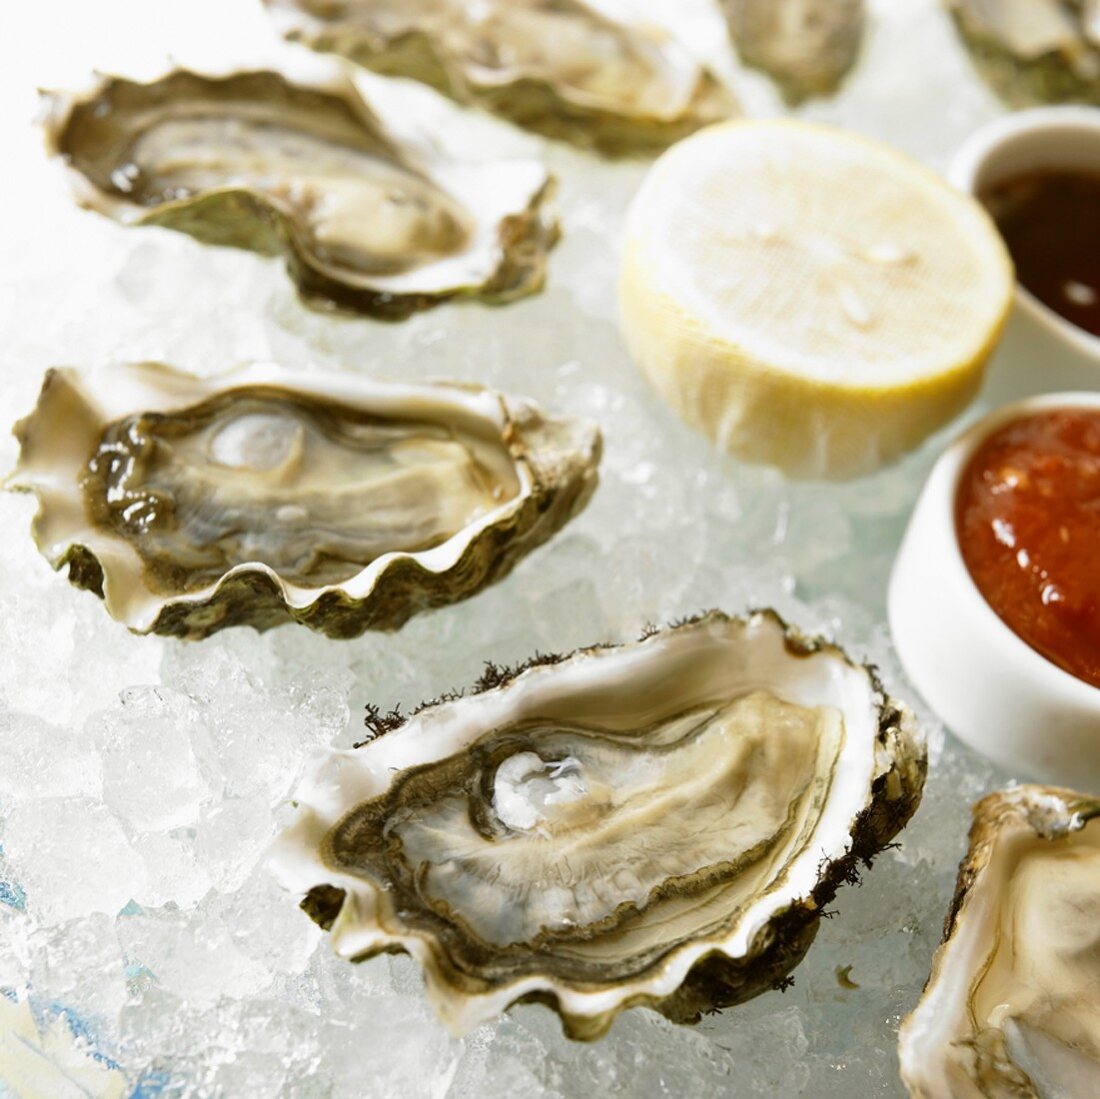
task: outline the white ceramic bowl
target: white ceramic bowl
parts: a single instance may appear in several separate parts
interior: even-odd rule
[[[973,426],[945,451],[934,467],[914,511],[894,565],[888,593],[889,622],[897,650],[910,679],[930,706],[961,739],[1017,774],[1100,793],[1100,690],[1056,666],[1022,640],[997,616],[973,582],[961,554],[955,531],[955,501],[960,476],[976,448],[998,427],[1029,413],[1062,406],[1100,409],[1100,393],[1070,392],[1031,398],[996,410]]]
[[[1100,107],[1062,106],[1022,111],[1003,117],[977,131],[958,151],[948,174],[953,185],[974,195],[1004,179],[1037,169],[1084,170],[1100,174]],[[1017,283],[1016,303],[999,349],[989,367],[985,393],[995,404],[1029,395],[1068,389],[1100,389],[1100,339],[1067,321]]]

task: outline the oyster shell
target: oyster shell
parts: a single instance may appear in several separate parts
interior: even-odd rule
[[[264,0],[283,35],[317,49],[335,52],[378,72],[417,79],[463,103],[474,103],[538,132],[612,154],[659,150],[703,125],[735,113],[733,95],[674,39],[656,26],[611,15],[585,0],[485,0],[475,5],[462,0],[349,0],[336,4],[323,0]]]
[[[955,895],[922,1000],[899,1030],[899,1057],[902,1076],[912,1096],[927,1099],[1030,1099],[1100,1095],[1100,841],[1100,800],[1060,788],[1026,785],[989,795],[975,806],[968,853],[961,865]]]
[[[276,843],[272,865],[285,887],[306,895],[302,907],[331,934],[336,952],[356,962],[382,952],[406,951],[420,962],[434,1007],[452,1032],[463,1033],[521,1000],[541,1001],[557,1011],[570,1038],[599,1038],[626,1006],[649,1005],[677,1022],[696,1022],[703,1011],[742,1002],[781,981],[808,949],[824,907],[860,860],[868,861],[904,824],[919,802],[925,767],[924,747],[909,709],[883,696],[873,673],[823,641],[799,636],[770,611],[739,619],[713,612],[627,645],[583,650],[567,657],[542,657],[516,670],[489,668],[474,694],[423,708],[404,724],[353,750],[331,752],[295,796],[299,815]]]
[[[1023,106],[1036,103],[1070,101],[1100,103],[1100,20],[1096,0],[948,0],[948,5],[961,36],[982,75],[1002,98],[1012,105]]]
[[[857,58],[862,41],[865,17],[863,0],[720,0],[740,59],[747,65],[763,70],[776,82],[788,103],[796,104],[811,96],[829,95],[835,92]]]
[[[186,232],[205,242],[242,247],[267,255],[285,254],[289,273],[305,300],[395,320],[459,295],[500,303],[536,291],[543,283],[546,251],[557,237],[557,224],[544,205],[552,183],[543,165],[531,160],[457,161],[390,136],[350,81],[319,60],[325,78],[298,82],[277,71],[238,72],[218,77],[179,69],[147,84],[106,76],[84,93],[47,92],[46,132],[49,148],[67,163],[78,202],[125,224],[159,225]]]
[[[70,580],[103,596],[108,612],[133,630],[199,638],[228,625],[249,624],[261,630],[293,619],[334,637],[355,637],[367,629],[395,629],[417,611],[463,599],[505,575],[523,555],[546,540],[584,506],[595,486],[601,436],[590,423],[549,419],[530,403],[472,385],[382,383],[343,373],[296,373],[261,364],[204,380],[152,362],[111,367],[92,378],[66,368],[48,372],[35,411],[15,427],[22,451],[10,487],[34,492],[40,502],[33,529],[36,543],[55,569],[68,563]]]

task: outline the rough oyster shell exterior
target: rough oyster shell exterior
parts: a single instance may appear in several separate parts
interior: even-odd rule
[[[947,5],[957,29],[980,74],[1006,103],[1018,107],[1044,103],[1077,102],[1100,104],[1100,22],[1094,0],[950,0]]]
[[[47,91],[44,124],[48,150],[65,162],[76,201],[125,225],[155,225],[185,232],[201,241],[285,257],[288,273],[308,304],[396,320],[456,297],[503,303],[542,289],[547,251],[558,238],[558,224],[549,206],[554,181],[542,164],[529,159],[457,160],[427,143],[394,138],[339,66],[318,58],[298,76],[271,69],[210,74],[178,68],[145,83],[106,75],[81,92]],[[380,227],[371,241],[343,240],[332,206],[343,207],[342,224],[360,234],[370,225]],[[206,135],[180,131],[188,121],[207,127]],[[143,181],[165,165],[163,177],[143,191]],[[141,149],[152,146],[150,169],[143,169]],[[330,164],[317,168],[318,152],[328,151]],[[290,151],[277,146],[282,126]]]
[[[379,73],[416,79],[461,102],[477,105],[527,128],[611,155],[656,152],[698,128],[737,113],[732,93],[667,33],[652,25],[621,20],[582,0],[494,0],[474,6],[459,0],[358,0],[336,6],[305,0],[264,0],[279,29],[289,40],[338,54]],[[620,61],[633,66],[621,85],[608,89],[612,64]]]
[[[742,619],[715,612],[648,635],[638,643],[582,650],[565,657],[542,657],[512,670],[491,667],[471,694],[420,709],[404,725],[375,716],[375,738],[356,750],[331,752],[295,796],[299,815],[276,843],[272,864],[285,887],[305,895],[302,908],[331,933],[336,952],[356,962],[383,952],[408,951],[423,967],[429,997],[448,1028],[461,1034],[519,1001],[540,1001],[559,1013],[567,1036],[585,1041],[600,1037],[625,1007],[648,1005],[676,1022],[695,1023],[704,1012],[742,1002],[781,982],[809,948],[826,904],[904,825],[919,803],[926,768],[925,747],[910,710],[884,695],[872,669],[853,663],[831,643],[801,635],[767,610]],[[422,920],[413,891],[341,861],[342,836],[356,834],[356,821],[377,811],[382,847],[399,850],[413,808],[383,812],[377,807],[406,782],[419,783],[443,799],[437,777],[476,758],[498,768],[465,780],[470,810],[455,809],[455,821],[503,816],[500,775],[509,753],[539,751],[537,739],[523,740],[532,721],[567,724],[594,712],[611,740],[628,738],[642,715],[759,689],[807,706],[828,703],[844,711],[843,744],[804,845],[776,877],[758,882],[740,910],[718,919],[713,908],[693,933],[678,934],[687,878],[669,878],[640,905],[662,911],[660,944],[648,940],[645,964],[633,960],[619,973],[582,960],[613,955],[623,915],[636,931],[638,911],[624,898],[605,919],[573,934],[573,920],[544,925],[532,944],[495,945],[475,936],[476,948],[455,948],[454,928],[519,912],[527,922],[541,922],[553,881],[532,884],[527,905],[483,903],[468,911],[449,903]],[[673,858],[695,816],[661,812],[665,836],[645,834],[639,844],[659,863]],[[577,777],[544,746],[542,763],[561,786],[546,804],[575,797]],[[617,883],[624,868],[613,839],[599,884]],[[495,883],[511,857],[504,842],[486,857]],[[569,870],[587,856],[579,840],[554,865]],[[689,768],[691,775],[725,766],[725,748],[704,768]],[[431,860],[416,871],[417,882],[429,882]],[[496,790],[491,802],[474,803],[488,787]],[[465,856],[444,860],[447,876]],[[628,777],[637,770],[626,766],[611,773]],[[436,827],[434,835],[453,836],[453,829]],[[736,860],[732,848],[719,859]],[[765,786],[776,777],[765,769]]]
[[[87,376],[69,367],[48,371],[35,411],[14,427],[22,452],[7,487],[35,493],[40,505],[32,526],[36,544],[56,570],[68,564],[70,582],[101,595],[110,614],[133,630],[197,639],[230,625],[250,625],[260,631],[293,620],[335,638],[355,637],[369,629],[396,630],[414,613],[464,599],[506,575],[524,555],[545,541],[586,505],[596,485],[602,438],[590,422],[548,419],[532,402],[463,383],[405,384],[373,381],[348,373],[296,372],[260,363],[205,380],[157,363],[115,365]],[[167,413],[195,406],[214,397],[259,387],[390,417],[409,407],[418,416],[426,409],[442,423],[454,411],[494,437],[514,467],[519,491],[433,549],[385,552],[344,581],[315,587],[287,581],[262,561],[240,563],[197,591],[175,594],[151,586],[140,554],[126,539],[96,523],[85,504],[81,482],[106,427],[136,413]]]
[[[858,57],[864,33],[865,14],[863,0],[721,0],[732,38],[742,62],[766,73],[775,81],[788,104],[797,104],[809,97],[831,95],[837,90]]]
[[[1056,877],[1045,881],[1054,887],[1032,897],[1033,909],[1005,917],[1000,913],[1029,848],[1048,854],[1063,853],[1100,814],[1100,799],[1059,787],[1023,785],[987,795],[974,806],[968,850],[960,865],[954,895],[945,920],[943,937],[919,1004],[900,1026],[898,1051],[901,1075],[913,1099],[1037,1099],[1044,1095],[1087,1095],[1094,1087],[1071,1079],[1081,1065],[1070,1065],[1068,1076],[1060,1081],[1030,1076],[1046,1057],[1077,1059],[1071,1045],[1058,1052],[1056,1044],[1032,1046],[1029,1066],[1016,1052],[1029,1043],[1009,1042],[1006,1032],[1038,1005],[1043,1010],[1063,1011],[1062,994],[1077,995],[1075,989],[1042,988],[1035,979],[1059,985],[1061,963],[1089,983],[1088,956],[1095,956],[1095,913],[1100,897],[1094,870],[1085,877],[1090,893],[1069,896],[1070,951],[1061,954],[1053,911],[1060,884]],[[1038,967],[1016,944],[1016,934],[1032,935],[1051,954]],[[972,1001],[984,981],[998,982],[990,993],[993,1011],[979,1010]],[[1100,1066],[1095,1059],[1086,1062],[1086,1078],[1095,1084]],[[1100,865],[1099,839],[1091,839],[1092,867]],[[1023,1002],[1017,1002],[1016,969],[1025,990]],[[1080,998],[1091,1005],[1096,1027],[1095,992]],[[1046,927],[1033,924],[1036,909],[1040,910]],[[1100,1037],[1093,1031],[1093,1052]],[[998,962],[998,952],[1011,960]]]

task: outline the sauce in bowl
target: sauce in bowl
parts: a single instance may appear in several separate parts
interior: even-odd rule
[[[1013,176],[982,189],[979,196],[996,223],[1014,261],[1019,282],[1049,308],[1088,333],[1100,336],[1100,173],[1044,170]]]
[[[1066,408],[1041,412],[1013,421],[993,432],[975,451],[960,478],[955,505],[956,532],[961,553],[973,581],[991,608],[1021,639],[1059,667],[1090,684],[1100,687],[1100,409]]]

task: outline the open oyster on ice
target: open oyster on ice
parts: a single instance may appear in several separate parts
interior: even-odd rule
[[[1100,1093],[1100,800],[1065,789],[1027,785],[988,795],[975,806],[969,850],[960,867],[956,892],[922,1000],[901,1027],[899,1043],[900,1070],[912,1096],[926,1099],[1083,1099]]]
[[[613,154],[660,149],[703,125],[736,113],[732,94],[676,40],[657,26],[608,11],[610,5],[574,0],[372,0],[264,0],[282,32],[290,39],[326,51],[334,51],[378,72],[421,80],[460,102],[477,104],[529,129]]]
[[[1095,0],[947,0],[960,33],[980,72],[1008,103],[1019,106],[1045,102],[1078,101],[1100,104],[1100,4]]]
[[[68,563],[70,580],[101,595],[110,614],[134,630],[199,638],[225,626],[247,624],[262,630],[293,619],[334,637],[355,637],[368,628],[395,629],[417,611],[463,599],[505,575],[523,555],[549,538],[586,504],[596,483],[601,437],[592,424],[547,418],[532,403],[469,384],[388,384],[345,373],[298,373],[260,364],[204,380],[153,362],[118,366],[85,377],[71,368],[48,371],[35,411],[15,427],[22,452],[9,486],[34,492],[40,502],[33,529],[36,543],[55,569]]]
[[[544,166],[532,160],[459,160],[390,135],[337,64],[317,59],[305,81],[274,71],[244,71],[218,76],[177,69],[148,84],[107,76],[82,93],[47,92],[46,133],[50,149],[66,161],[78,202],[126,224],[155,225],[181,230],[205,242],[243,247],[266,255],[285,255],[289,273],[305,299],[395,320],[458,295],[502,303],[541,288],[547,250],[557,237],[557,225],[544,204],[552,183]]]
[[[778,85],[788,103],[798,103],[810,96],[830,95],[836,91],[858,56],[863,36],[865,17],[863,0],[720,0],[737,52],[744,63],[767,73]]]
[[[298,816],[276,843],[272,865],[285,887],[304,894],[303,908],[331,934],[337,952],[352,960],[405,950],[422,965],[431,1002],[451,1031],[462,1033],[520,1001],[541,1001],[559,1012],[569,1037],[599,1038],[623,1008],[646,1004],[678,1022],[696,1022],[703,1011],[744,1001],[779,982],[800,961],[836,888],[901,829],[919,802],[925,767],[924,746],[909,710],[883,695],[873,673],[826,642],[799,636],[770,611],[739,620],[714,611],[631,644],[590,649],[504,671],[491,666],[473,694],[429,706],[356,750],[332,751],[297,793]]]

